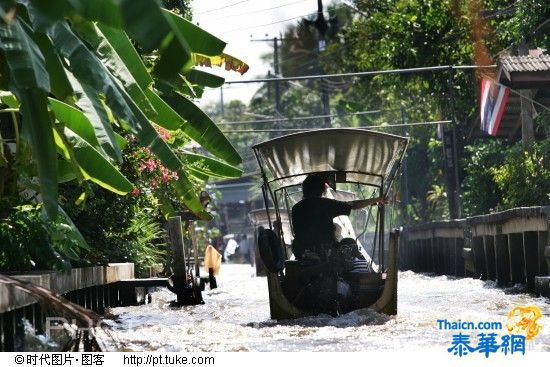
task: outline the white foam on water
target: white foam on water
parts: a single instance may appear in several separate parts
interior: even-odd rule
[[[498,289],[494,283],[469,278],[457,279],[450,277],[403,272],[399,274],[398,315],[390,316],[379,314],[370,310],[358,310],[335,318],[325,315],[276,322],[270,319],[266,277],[254,277],[254,269],[247,265],[223,265],[218,280],[218,289],[204,291],[204,305],[173,308],[168,305],[176,297],[167,290],[161,289],[153,293],[153,303],[141,306],[114,308],[106,321],[112,328],[111,332],[117,341],[112,347],[122,350],[196,351],[352,351],[377,350],[425,350],[429,349],[444,350],[451,345],[453,331],[438,330],[437,320],[444,319],[451,321],[501,321],[505,327],[508,312],[517,305],[536,305],[543,311],[542,330],[534,340],[527,342],[527,350],[550,351],[550,302],[544,298],[537,298],[525,293],[518,293],[517,289],[508,290]],[[496,334],[503,335],[507,332],[503,330]]]

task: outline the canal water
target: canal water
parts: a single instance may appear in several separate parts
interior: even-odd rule
[[[497,333],[499,337],[506,334],[507,313],[516,306],[535,305],[543,311],[542,330],[534,340],[526,342],[526,350],[550,351],[550,302],[544,298],[537,298],[521,292],[519,288],[503,289],[495,287],[495,283],[472,279],[456,279],[451,277],[401,272],[399,276],[398,316],[381,315],[369,310],[360,310],[335,318],[325,315],[278,322],[270,320],[266,277],[255,277],[255,269],[247,265],[224,265],[218,277],[218,289],[204,291],[204,305],[173,308],[169,302],[175,298],[169,291],[162,289],[152,293],[152,303],[140,306],[111,309],[105,320],[110,327],[112,337],[105,341],[113,350],[128,351],[304,351],[434,350],[443,351],[450,347],[454,336],[458,331],[438,329],[438,320],[477,322],[502,322],[504,329],[499,331],[486,331]],[[462,331],[471,336],[473,345],[480,331]]]

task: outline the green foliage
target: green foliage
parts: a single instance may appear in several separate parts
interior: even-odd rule
[[[534,145],[531,150],[526,150],[519,144],[513,147],[505,159],[502,166],[491,169],[495,181],[503,195],[502,202],[504,208],[509,208],[525,206],[550,205],[550,141],[548,139]]]
[[[67,269],[71,262],[78,263],[84,254],[91,263],[105,263],[111,261],[133,261],[139,270],[158,261],[162,243],[160,226],[166,216],[178,210],[188,209],[207,219],[197,195],[210,177],[240,177],[241,157],[208,116],[201,111],[194,100],[206,86],[217,87],[223,84],[224,79],[193,68],[196,61],[219,59],[215,66],[225,62],[227,69],[247,70],[246,64],[223,53],[226,43],[191,23],[190,0],[163,1],[165,8],[156,0],[58,0],[47,2],[36,0],[0,1],[0,179],[0,216],[1,220],[0,243],[11,251],[1,252],[0,267],[12,269],[44,268]],[[33,203],[43,201],[43,212],[20,204]],[[199,152],[196,143],[192,152],[188,151],[192,139],[204,149]],[[4,143],[15,140],[15,152]],[[83,237],[72,223],[71,216],[82,231]],[[152,169],[139,168],[147,162]]]
[[[123,232],[121,236],[124,240],[121,247],[109,247],[105,254],[111,261],[131,262],[135,264],[136,277],[147,277],[146,268],[163,263],[166,255],[165,252],[164,233],[159,223],[151,214],[144,210],[140,210],[136,214],[130,221],[128,226]]]
[[[60,271],[67,271],[71,269],[71,264],[83,265],[82,257],[90,250],[74,226],[68,217],[60,216],[54,221],[49,220],[44,214],[41,205],[34,206],[30,205],[14,206],[9,209],[6,216],[0,219],[0,260],[0,271],[44,270],[54,269]]]
[[[532,48],[540,47],[546,49],[550,48],[550,7],[547,0],[517,0],[511,1],[491,0],[485,2],[485,8],[501,16],[493,16],[489,18],[489,25],[496,39],[494,53],[499,52],[503,49],[512,48],[516,48],[520,43],[524,42]]]
[[[155,265],[163,262],[162,254],[164,243],[161,225],[164,221],[163,217],[158,209],[158,203],[152,195],[131,195],[121,196],[101,189],[93,184],[91,188],[94,196],[81,205],[74,204],[80,193],[80,188],[72,182],[62,186],[68,214],[73,218],[90,248],[87,258],[93,263],[106,264],[110,262],[134,262],[136,266],[136,275],[145,275],[145,267]],[[124,164],[124,170],[127,175],[132,177],[129,167]]]
[[[486,214],[497,209],[502,201],[502,193],[495,181],[494,175],[492,173],[495,169],[499,169],[503,164],[509,146],[497,140],[490,140],[477,143],[466,147],[466,156],[461,163],[464,167],[465,175],[462,188],[463,194],[462,199],[463,211],[465,216],[469,216]]]
[[[179,198],[191,210],[199,213],[202,209],[196,195],[197,188],[188,177],[182,162],[171,147],[160,138],[153,126],[154,122],[172,122],[171,128],[182,130],[219,158],[231,164],[240,164],[240,158],[231,145],[210,119],[194,103],[178,93],[185,92],[181,85],[201,88],[201,84],[218,87],[224,81],[207,73],[193,71],[194,54],[199,53],[205,57],[221,56],[226,44],[181,16],[189,16],[188,2],[183,1],[166,3],[178,13],[161,8],[157,1],[143,0],[101,0],[95,1],[61,0],[49,5],[37,0],[2,1],[0,8],[0,68],[2,72],[2,88],[9,88],[17,98],[13,107],[3,97],[2,102],[20,111],[24,117],[22,138],[30,143],[39,186],[39,190],[47,212],[53,220],[57,214],[57,173],[63,171],[65,181],[69,176],[66,171],[72,167],[79,182],[89,180],[122,195],[132,190],[132,184],[119,173],[115,164],[122,160],[118,138],[114,132],[114,128],[131,132],[168,168],[179,173],[180,180],[173,184]],[[154,86],[171,85],[170,92],[181,97],[186,107],[175,113],[161,98],[176,98],[156,91]],[[57,153],[70,164],[56,169]]]

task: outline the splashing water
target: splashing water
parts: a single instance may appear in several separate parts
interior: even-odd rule
[[[444,350],[450,346],[453,336],[457,331],[439,330],[437,320],[477,322],[481,321],[502,322],[503,330],[494,331],[500,335],[506,334],[506,323],[508,312],[518,305],[535,305],[542,310],[543,315],[539,322],[543,328],[535,339],[527,342],[526,350],[550,351],[550,300],[511,290],[498,289],[494,283],[467,278],[460,279],[444,276],[432,276],[410,272],[403,272],[399,274],[398,316],[388,316],[368,310],[359,310],[335,318],[325,315],[282,321],[270,320],[268,295],[266,278],[254,277],[254,269],[246,265],[223,265],[218,279],[218,289],[203,292],[205,305],[171,308],[168,303],[176,297],[164,288],[153,293],[153,302],[147,305],[111,309],[105,321],[111,327],[115,342],[110,341],[113,349],[128,351],[148,350],[171,351],[347,351],[384,350]],[[471,331],[471,336],[475,338],[476,331]]]

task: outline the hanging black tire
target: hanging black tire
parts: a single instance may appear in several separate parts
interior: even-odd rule
[[[258,247],[260,256],[267,270],[273,274],[282,270],[284,265],[284,262],[281,244],[279,239],[273,230],[260,227],[258,229]]]

